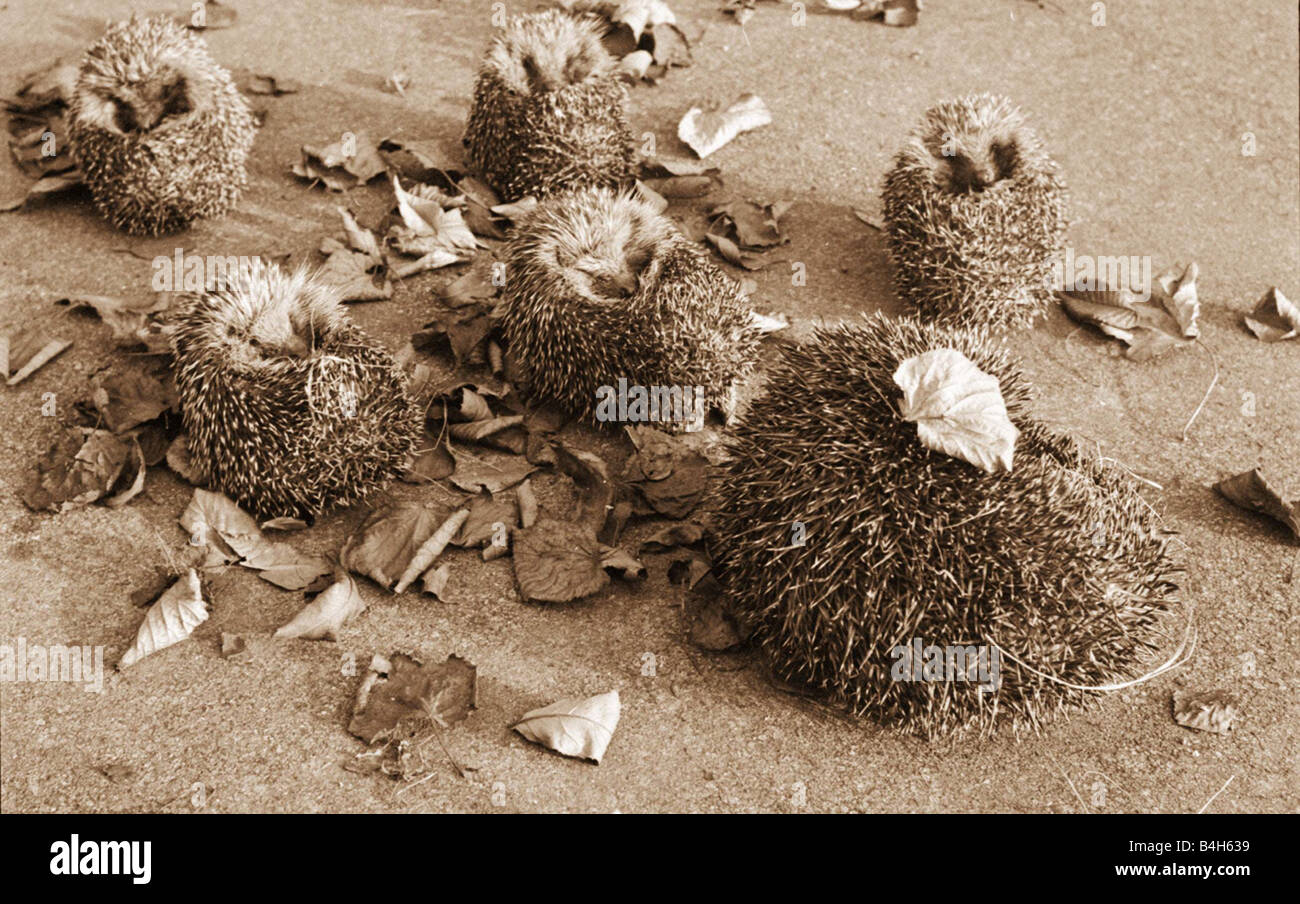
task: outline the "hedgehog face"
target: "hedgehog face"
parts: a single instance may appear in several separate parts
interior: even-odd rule
[[[647,286],[653,275],[652,264],[656,249],[670,234],[654,212],[635,200],[620,197],[612,199],[606,210],[591,221],[579,223],[567,242],[562,242],[557,250],[557,261],[571,284],[583,297],[603,301],[628,298]]]
[[[932,150],[937,162],[936,181],[938,185],[954,194],[981,192],[1004,180],[1016,176],[1021,158],[1021,147],[1018,135],[1011,134],[990,139],[988,136],[967,136],[945,139],[936,150]]]
[[[210,340],[222,348],[232,361],[251,367],[279,359],[309,357],[329,335],[342,326],[346,316],[332,287],[311,279],[305,269],[290,275],[255,258],[250,265],[235,272],[229,282],[208,296]]]
[[[152,59],[132,59],[124,65],[120,61],[108,72],[90,71],[78,82],[78,115],[83,123],[122,135],[138,135],[155,133],[186,121],[206,106],[211,87],[204,75],[180,60],[164,56]]]
[[[220,325],[217,340],[226,350],[233,361],[251,367],[265,362],[287,357],[305,357],[309,354],[316,338],[308,326],[304,331],[302,323],[296,322],[289,304],[278,304],[253,310],[239,306],[232,306],[224,323]]]
[[[494,44],[488,53],[486,65],[493,70],[505,85],[518,94],[531,96],[559,90],[569,85],[581,83],[594,75],[604,75],[612,62],[600,41],[599,33],[588,19],[576,19],[556,10],[517,19]]]

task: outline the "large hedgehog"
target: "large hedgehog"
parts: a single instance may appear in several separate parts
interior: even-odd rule
[[[719,270],[702,247],[681,235],[670,221],[633,196],[604,189],[586,189],[547,200],[517,226],[507,249],[502,322],[511,353],[523,373],[523,390],[536,399],[554,401],[575,415],[592,418],[602,387],[618,387],[621,378],[629,387],[703,387],[704,407],[732,411],[732,386],[752,369],[760,338],[738,284]],[[664,424],[672,430],[684,426],[676,422]]]
[[[255,123],[248,105],[225,70],[210,57],[203,41],[166,17],[134,19],[114,25],[84,54],[69,105],[69,133],[74,152],[98,209],[116,226],[132,234],[157,235],[182,229],[195,219],[222,215],[236,203],[246,182],[245,162],[254,139]]]
[[[192,460],[212,485],[261,517],[313,517],[329,509],[359,501],[403,469],[423,420],[408,394],[406,378],[388,354],[351,323],[333,287],[313,280],[303,269],[291,275],[256,258],[223,275],[222,283],[199,295],[183,296],[171,325],[176,377]]]
[[[1066,227],[1065,190],[1054,163],[1035,134],[1005,98],[982,95],[962,98],[932,107],[897,156],[883,190],[884,215],[900,293],[925,319],[1005,327],[1025,326],[1044,310],[1052,299],[1052,265],[1064,247]]]
[[[543,197],[561,190],[590,186],[617,187],[631,182],[632,141],[626,118],[627,90],[615,75],[613,62],[601,43],[599,27],[589,18],[577,18],[556,9],[515,18],[492,42],[478,75],[464,139],[468,161],[508,201],[528,195]]]
[[[1130,676],[1139,657],[1152,646],[1149,631],[1176,591],[1165,539],[1130,476],[1029,417],[1030,386],[982,329],[938,327],[877,316],[860,324],[819,330],[811,343],[781,350],[783,360],[769,372],[768,393],[756,401],[731,438],[731,457],[711,501],[717,569],[735,614],[749,626],[779,675],[875,721],[932,736],[967,727],[989,732],[1001,723],[1034,728],[1055,711],[1088,701],[1092,694],[1069,686],[1093,687]],[[1020,430],[1011,471],[992,474],[920,443],[917,426],[900,417],[901,394],[892,376],[907,357],[953,348],[999,382],[1011,422]],[[980,682],[896,680],[898,663],[909,676],[918,639],[921,647],[963,648],[964,655],[998,647],[1000,686],[981,692]]]

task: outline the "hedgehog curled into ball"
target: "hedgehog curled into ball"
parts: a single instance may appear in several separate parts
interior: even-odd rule
[[[290,274],[255,258],[224,274],[223,284],[202,294],[184,296],[170,324],[175,371],[192,461],[213,486],[262,518],[285,517],[313,518],[331,508],[357,503],[403,470],[424,422],[407,391],[407,380],[390,355],[350,321],[334,288],[313,279],[304,269]]]
[[[884,214],[899,292],[924,319],[1005,327],[1025,326],[1044,311],[1051,299],[1053,259],[1063,250],[1067,223],[1064,186],[1040,139],[1025,123],[1023,116],[1004,98],[981,95],[961,98],[932,107],[896,157],[883,189]]]
[[[1029,417],[1029,385],[982,329],[941,327],[877,316],[862,323],[823,329],[806,345],[781,349],[782,359],[769,373],[767,394],[755,401],[730,439],[730,458],[711,497],[716,568],[734,613],[748,625],[779,675],[875,721],[929,736],[970,729],[988,733],[1001,724],[1036,728],[1053,713],[1091,699],[1087,689],[1132,676],[1137,658],[1152,647],[1150,630],[1177,591],[1164,537],[1130,476]],[[954,349],[999,382],[1010,420],[1020,430],[1011,471],[992,474],[921,444],[916,425],[902,420],[894,374],[905,359],[938,349]],[[916,680],[917,647],[980,662],[999,674],[964,680]]]
[[[689,392],[700,415],[713,408],[731,414],[734,384],[749,374],[756,358],[759,335],[739,285],[719,270],[699,244],[690,241],[649,205],[625,193],[591,188],[550,198],[517,225],[507,249],[502,324],[513,360],[521,370],[523,391],[537,400],[555,402],[576,416],[606,420],[596,405],[619,385],[644,388],[649,392]],[[662,414],[658,419],[669,429],[689,428],[694,414],[683,420]]]
[[[134,18],[112,26],[83,56],[69,104],[69,136],[83,176],[101,213],[119,228],[133,234],[157,235],[182,229],[197,218],[222,215],[236,203],[246,182],[245,162],[256,131],[252,113],[227,72],[211,58],[203,41],[166,17]]]
[[[576,18],[557,9],[515,18],[493,41],[480,68],[464,139],[468,162],[509,202],[527,195],[542,197],[562,190],[591,186],[617,187],[631,182],[632,141],[626,117],[627,89],[616,77],[613,60],[601,44],[600,29],[590,18]]]

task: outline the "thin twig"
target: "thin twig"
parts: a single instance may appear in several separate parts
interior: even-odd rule
[[[1211,796],[1198,812],[1198,814],[1203,814],[1209,806],[1228,786],[1235,777],[1234,773],[1215,794]]]
[[[1181,438],[1184,443],[1187,439],[1189,430],[1208,400],[1219,379],[1219,366],[1215,355],[1212,349],[1198,338],[1196,343],[1208,352],[1211,358],[1214,368],[1213,378],[1200,403],[1183,429]]]
[[[1065,778],[1076,798],[1086,814],[1090,810],[1083,800],[1069,775],[1054,757],[1048,756],[1057,767]]]

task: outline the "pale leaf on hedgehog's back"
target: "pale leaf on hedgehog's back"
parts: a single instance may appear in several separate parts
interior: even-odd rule
[[[920,441],[928,447],[965,460],[990,473],[1011,469],[1015,442],[1020,432],[1010,421],[997,379],[981,370],[962,353],[954,349],[942,348],[911,357],[903,361],[893,375],[894,382],[905,392],[900,413],[904,420],[917,423]]]

